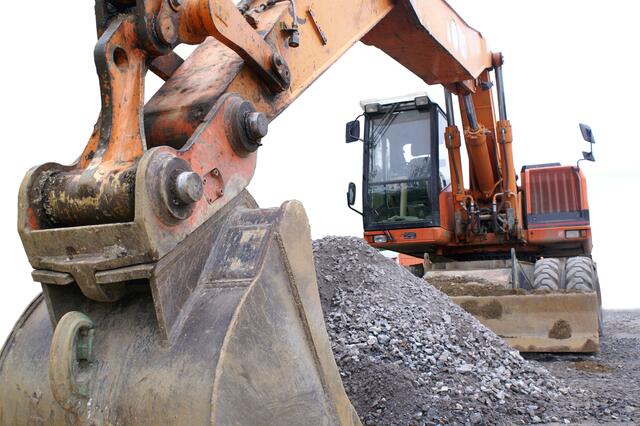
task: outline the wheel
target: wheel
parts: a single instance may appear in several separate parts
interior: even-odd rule
[[[559,259],[553,258],[546,258],[536,261],[534,268],[534,277],[533,288],[537,290],[560,290],[562,281],[562,265]]]
[[[597,277],[594,263],[591,258],[581,256],[577,257],[568,258],[566,262],[565,269],[566,274],[565,277],[566,286],[567,290],[582,291],[594,291]]]
[[[423,265],[412,265],[407,267],[411,273],[417,277],[422,278],[423,278],[425,274],[424,267]]]
[[[603,331],[603,319],[601,293],[596,263],[589,257],[580,256],[576,257],[568,258],[565,265],[565,280],[567,289],[577,291],[593,291],[597,293],[598,307],[598,318],[599,334],[602,335]]]

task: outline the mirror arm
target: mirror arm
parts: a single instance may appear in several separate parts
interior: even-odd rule
[[[577,162],[577,166],[578,170],[580,167],[579,165],[581,161],[588,161],[595,162],[595,159],[593,155],[593,143],[590,143],[590,147],[589,158],[586,158],[585,154],[588,154],[585,152],[583,152],[583,158],[579,159]]]
[[[364,142],[364,139],[360,137],[359,133],[357,138],[353,135],[351,133],[351,128],[348,135],[352,137],[355,139],[354,142],[356,140],[362,142]],[[366,114],[362,113],[356,117],[352,122],[358,121],[358,120]]]
[[[362,216],[363,216],[363,213],[360,211],[354,208],[350,205],[348,203],[348,208]]]

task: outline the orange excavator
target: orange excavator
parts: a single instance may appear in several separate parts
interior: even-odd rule
[[[499,144],[506,154],[486,153],[476,159],[488,163],[470,191],[462,190],[459,178],[450,192],[437,195],[450,200],[452,223],[442,221],[440,239],[460,248],[477,239],[487,225],[486,200],[495,199],[496,215],[486,245],[475,250],[500,250],[503,241],[520,240],[532,227],[523,227],[522,192],[517,191],[510,152],[511,133],[506,119],[494,124],[486,108],[488,69],[500,69],[502,58],[489,52],[480,34],[473,30],[442,0],[343,0],[337,13],[334,1],[323,0],[171,0],[96,0],[95,9],[98,38],[94,53],[102,100],[101,112],[86,147],[72,165],[49,163],[30,169],[19,190],[18,229],[36,280],[43,291],[26,309],[0,352],[0,424],[335,424],[356,425],[361,423],[345,392],[331,350],[318,295],[307,219],[300,203],[288,201],[278,208],[260,209],[246,190],[254,172],[259,148],[271,122],[353,44],[360,40],[380,48],[430,84],[440,84],[475,106],[477,119],[468,123],[473,149],[484,152]],[[166,81],[145,105],[144,81],[148,69]],[[199,45],[186,60],[173,51],[180,44]],[[451,153],[459,174],[454,127],[449,125]],[[407,193],[404,213],[415,215],[413,196]],[[541,169],[531,169],[530,185],[539,184]],[[531,210],[552,202],[545,198],[527,204]],[[396,229],[372,233],[396,238]],[[434,107],[423,98],[415,110]],[[544,220],[546,211],[530,210]],[[392,119],[381,104],[379,112]]]
[[[521,171],[522,183],[518,187],[512,152],[512,130],[506,114],[500,62],[494,63],[500,120],[494,120],[491,87],[488,71],[483,73],[476,93],[460,94],[460,109],[463,114],[464,134],[469,161],[470,188],[463,188],[460,132],[455,124],[451,90],[445,90],[446,113],[425,95],[363,102],[365,130],[364,135],[363,211],[364,237],[372,246],[397,252],[399,262],[445,291],[456,302],[520,351],[535,352],[594,352],[598,350],[601,317],[599,284],[595,262],[591,258],[591,233],[585,176],[578,166],[565,166],[555,163],[524,166]],[[347,143],[360,140],[360,121],[347,122]],[[348,206],[353,210],[357,188],[351,182],[347,195]],[[581,123],[582,136],[590,143],[595,142],[591,128]],[[593,151],[583,152],[583,160],[594,161]]]
[[[485,60],[492,65],[480,73],[475,82],[476,91],[468,91],[460,86],[445,88],[445,112],[424,94],[391,99],[362,101],[365,132],[362,139],[359,120],[346,123],[346,142],[364,141],[363,213],[354,209],[356,186],[350,182],[347,197],[348,207],[362,214],[366,239],[373,247],[399,252],[398,262],[437,284],[459,304],[520,351],[537,352],[594,352],[598,350],[601,324],[600,291],[596,265],[591,256],[592,244],[586,181],[579,164],[582,160],[595,161],[592,148],[595,139],[589,125],[579,124],[583,137],[592,147],[575,166],[562,166],[558,163],[527,165],[521,169],[522,182],[518,186],[512,151],[513,135],[506,108],[501,55],[486,53]],[[460,131],[456,125],[452,93],[458,95],[469,165],[469,188],[464,188]],[[499,117],[495,114],[490,70],[494,73]]]

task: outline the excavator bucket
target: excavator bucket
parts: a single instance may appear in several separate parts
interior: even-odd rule
[[[0,356],[0,424],[202,424],[225,425],[360,425],[359,419],[344,390],[330,345],[319,300],[308,223],[302,205],[289,201],[280,208],[258,209],[246,193],[224,214],[216,215],[159,262],[108,273],[113,277],[128,277],[129,295],[116,302],[97,302],[84,297],[75,284],[43,284],[44,292],[28,308],[15,327]]]
[[[557,291],[535,291],[530,288],[534,265],[514,260],[498,260],[494,261],[480,261],[454,262],[430,265],[431,269],[426,272],[425,279],[450,296],[453,301],[475,317],[514,348],[522,352],[597,352],[599,348],[599,297],[596,291],[581,292]]]
[[[454,302],[473,315],[486,326],[502,338],[514,348],[522,352],[597,352],[599,348],[599,340],[597,311],[598,307],[596,293],[559,293],[493,296],[463,296],[451,297]]]

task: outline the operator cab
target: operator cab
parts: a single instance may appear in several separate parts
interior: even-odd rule
[[[434,227],[440,225],[439,195],[449,184],[448,154],[444,142],[444,132],[447,121],[443,111],[425,95],[360,102],[364,112],[364,140],[360,136],[360,124],[358,120],[347,123],[346,142],[362,140],[364,144],[363,187],[363,219],[365,231],[405,228]],[[350,207],[355,203],[355,187],[351,183],[347,201]]]

